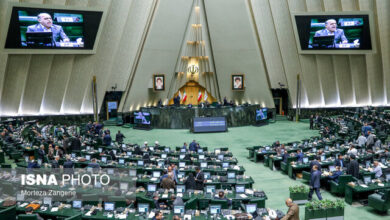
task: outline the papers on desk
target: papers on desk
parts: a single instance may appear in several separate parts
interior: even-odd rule
[[[148,217],[150,219],[154,217],[155,215],[155,213],[153,212],[151,212]]]
[[[164,194],[163,193],[162,198],[168,198],[168,194]]]
[[[250,189],[245,189],[245,193],[251,195],[253,195],[254,191]]]
[[[177,197],[183,197],[183,193],[177,193]]]
[[[58,207],[53,207],[51,210],[51,212],[57,212],[58,211]]]
[[[244,194],[240,194],[239,196],[244,199],[248,197],[249,196],[247,196]]]
[[[211,183],[213,181],[211,180],[206,180],[207,183]]]
[[[384,184],[382,183],[378,183],[378,186],[383,187],[384,187]]]
[[[120,219],[126,219],[127,215],[126,217],[126,214],[117,214],[115,217],[115,218]]]
[[[88,211],[85,215],[87,216],[91,216],[92,211]]]
[[[192,216],[190,215],[184,215],[184,219],[186,219],[191,220]]]
[[[28,205],[30,203],[24,203],[20,205],[20,207],[24,207]]]
[[[157,179],[158,178],[154,177],[149,180],[151,181],[156,181]]]
[[[368,188],[368,186],[364,184],[360,184],[360,186],[364,188]]]

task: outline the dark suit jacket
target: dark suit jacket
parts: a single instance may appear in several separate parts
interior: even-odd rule
[[[100,165],[98,163],[94,163],[92,162],[90,163],[89,163],[87,167],[90,167],[96,169],[100,168]]]
[[[52,160],[51,165],[52,168],[59,168],[59,165],[57,161],[56,160]]]
[[[335,165],[338,166],[340,166],[341,168],[341,162],[343,166],[342,167],[346,167],[344,160],[340,159],[342,160],[339,159],[336,159],[335,161]]]
[[[73,150],[80,151],[81,147],[81,142],[79,138],[74,137],[71,141],[71,145],[70,147],[73,152]]]
[[[318,170],[321,171],[321,166],[319,162],[320,161],[315,160],[310,162],[310,168],[312,173],[312,169],[314,165],[317,165],[318,166]]]
[[[41,159],[42,161],[43,162],[45,154],[45,153],[42,149],[38,149],[38,153],[37,151],[38,155],[38,159]]]
[[[297,153],[297,160],[298,162],[302,162],[303,160],[304,154],[303,153],[299,153],[298,155]]]
[[[65,161],[63,165],[64,168],[73,168],[74,166],[73,162],[69,160],[67,161]]]
[[[53,24],[51,28],[52,33],[53,37],[53,43],[55,42],[59,42],[65,40],[65,39],[69,39],[63,30],[63,29],[61,26]],[[44,32],[44,30],[40,24],[34,24],[36,25],[32,25],[28,26],[27,31],[27,33],[32,32]]]
[[[340,171],[336,171],[332,173],[334,174],[333,175],[328,177],[330,180],[334,180],[337,184],[338,182],[338,177],[344,173]]]
[[[189,150],[192,151],[196,151],[197,149],[197,144],[195,142],[191,142],[189,146]]]
[[[196,189],[197,190],[203,190],[204,188],[204,175],[202,171],[199,172],[199,173],[195,175]]]
[[[353,176],[357,178],[359,178],[359,165],[357,161],[355,160],[351,160],[351,161],[348,166],[347,173],[348,174]]]
[[[317,170],[317,171],[312,172],[311,177],[310,186],[314,188],[320,188],[320,182],[321,176],[321,172]]]
[[[297,204],[293,203],[291,207],[289,207],[289,209],[287,213],[281,220],[299,220],[299,206]]]
[[[334,42],[335,44],[339,43],[343,41],[348,41],[346,37],[345,38],[344,30],[340,29],[336,29],[336,31],[334,33],[335,39],[334,37]],[[330,35],[329,35],[327,29],[323,29],[318,31],[317,31],[314,36],[314,37],[325,36],[332,36]]]

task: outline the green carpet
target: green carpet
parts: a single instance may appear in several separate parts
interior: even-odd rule
[[[266,202],[266,206],[273,209],[278,209],[287,212],[287,208],[284,203],[285,199],[290,195],[287,187],[300,184],[300,180],[292,180],[287,176],[278,171],[272,171],[261,163],[255,163],[247,159],[248,153],[245,147],[259,145],[270,144],[277,140],[282,143],[305,139],[313,136],[318,135],[318,131],[309,130],[309,125],[307,121],[298,123],[285,120],[279,120],[275,123],[272,123],[266,126],[258,127],[249,126],[245,127],[229,128],[229,132],[223,133],[194,134],[186,130],[155,129],[150,131],[137,130],[130,128],[125,128],[113,126],[108,127],[111,131],[113,138],[118,129],[125,135],[125,142],[142,144],[144,141],[148,141],[151,146],[157,140],[163,145],[173,147],[182,146],[184,142],[190,143],[194,138],[202,146],[206,146],[210,149],[221,147],[229,147],[233,154],[238,160],[240,165],[244,166],[246,170],[246,175],[252,176],[255,182],[254,188],[264,190],[269,198]],[[381,216],[377,214],[369,207],[351,206],[346,204],[345,215],[346,220],[390,219],[389,216]],[[325,199],[336,199],[336,197],[327,192],[322,190],[322,194]],[[304,220],[304,206],[300,206],[300,217]]]

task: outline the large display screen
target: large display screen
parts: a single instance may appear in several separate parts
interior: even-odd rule
[[[151,114],[148,112],[134,112],[134,123],[140,125],[150,125],[151,123]]]
[[[260,121],[268,119],[267,118],[267,108],[261,108],[263,109],[256,110],[256,121]]]
[[[194,133],[203,132],[223,132],[227,131],[227,125],[226,118],[224,117],[195,117],[193,121],[193,131]]]
[[[13,7],[7,36],[5,46],[6,49],[85,49],[89,50],[93,49],[96,38],[103,13],[102,11],[86,11],[44,8],[18,7]]]
[[[370,30],[369,15],[364,15],[357,14],[353,15],[295,15],[296,28],[298,33],[301,50],[371,50],[372,48]]]

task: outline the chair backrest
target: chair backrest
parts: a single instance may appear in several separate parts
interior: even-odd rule
[[[185,209],[188,210],[196,210],[197,208],[197,198],[191,198],[191,199],[185,202]]]
[[[353,179],[352,175],[340,175],[338,178],[338,182],[340,186],[343,185],[345,185],[353,180]]]
[[[198,207],[200,210],[204,210],[204,209],[208,208],[209,204],[209,200],[207,199],[199,199],[198,202]]]
[[[221,208],[224,209],[228,209],[228,201],[226,200],[222,200],[214,199],[210,201],[210,205],[221,205]]]
[[[7,208],[0,211],[0,219],[15,219],[16,217],[16,206],[12,206],[12,207]]]
[[[36,220],[38,219],[37,216],[38,215],[32,214],[20,214],[22,215],[18,215],[18,220]]]

